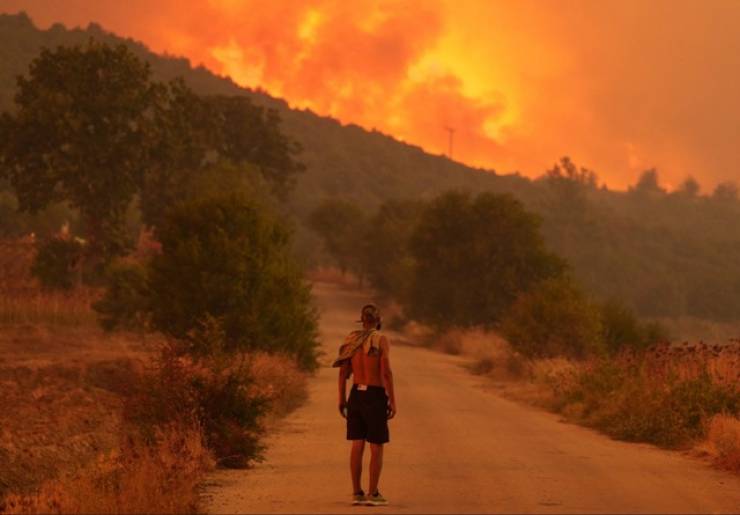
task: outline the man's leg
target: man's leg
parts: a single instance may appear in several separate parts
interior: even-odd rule
[[[351,473],[354,493],[360,492],[362,490],[361,485],[362,461],[365,442],[364,440],[352,440],[352,444],[350,462]]]
[[[383,444],[378,444],[370,443],[371,456],[370,463],[370,482],[368,495],[374,495],[378,490],[379,477],[382,469],[383,455]]]

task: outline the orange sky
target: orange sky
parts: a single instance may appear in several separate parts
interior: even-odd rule
[[[112,32],[142,40],[155,51],[185,56],[249,87],[260,87],[299,106],[388,133],[438,154],[447,152],[447,126],[455,129],[454,158],[465,163],[538,176],[561,155],[570,155],[577,163],[593,168],[610,187],[625,188],[646,168],[657,165],[664,182],[674,186],[691,173],[708,190],[719,181],[740,179],[740,0],[390,0],[203,0],[199,1],[173,0],[0,0],[0,12],[26,11],[43,28],[58,20],[70,27],[96,21]]]

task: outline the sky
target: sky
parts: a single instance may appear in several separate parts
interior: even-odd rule
[[[263,89],[297,107],[384,132],[436,154],[447,154],[452,132],[452,157],[467,164],[537,177],[564,155],[595,172],[612,189],[626,189],[645,169],[656,167],[665,186],[675,188],[690,174],[709,192],[718,182],[740,180],[740,0],[270,0],[0,0],[0,12],[26,11],[42,29],[58,21],[70,27],[96,22],[112,32],[142,41],[155,51],[183,56],[245,86]]]

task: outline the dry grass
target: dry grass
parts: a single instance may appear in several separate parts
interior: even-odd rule
[[[294,360],[287,356],[263,352],[259,352],[250,357],[249,365],[250,373],[254,380],[254,394],[266,398],[271,407],[266,423],[270,424],[289,413],[305,402],[307,398],[307,374],[300,370]]]
[[[709,421],[706,441],[701,444],[701,449],[706,450],[718,466],[740,474],[740,418],[727,415],[716,415]]]
[[[198,503],[197,487],[204,473],[212,467],[213,461],[204,445],[201,431],[197,428],[185,428],[171,427],[160,432],[154,444],[135,439],[127,439],[116,451],[101,456],[95,461],[72,474],[44,483],[36,493],[29,495],[12,494],[6,497],[3,511],[9,513],[188,513],[196,510]]]
[[[30,269],[36,250],[33,240],[21,239],[19,240],[0,240],[0,326],[17,325],[70,326],[94,325],[97,317],[91,308],[91,303],[99,298],[100,291],[90,288],[79,288],[69,292],[42,291],[36,280],[31,276]]]
[[[740,385],[740,343],[733,341],[726,344],[709,344],[702,342],[692,344],[685,342],[679,345],[663,344],[652,347],[644,356],[639,356],[626,352],[617,358],[622,366],[630,366],[640,359],[650,374],[656,381],[663,382],[670,380],[686,380],[695,379],[704,373],[708,373],[714,383],[734,388]]]
[[[98,328],[90,304],[98,295],[95,290],[81,289],[68,293],[43,292],[29,274],[35,244],[28,241],[0,242],[0,420],[0,512],[112,513],[191,512],[197,509],[197,485],[213,462],[203,443],[203,430],[186,421],[176,425],[156,426],[153,440],[124,418],[124,410],[150,372],[155,349],[165,343],[162,337],[139,334],[106,334]],[[298,406],[306,397],[306,377],[289,358],[256,353],[248,362],[255,381],[253,388],[274,406],[267,418],[269,423]]]
[[[94,325],[97,319],[96,314],[91,308],[91,304],[98,299],[100,295],[99,291],[92,289],[80,289],[69,293],[65,292],[26,291],[10,293],[6,291],[0,297],[0,326],[22,325],[69,326]]]
[[[115,389],[125,386],[124,378],[132,375],[133,365],[126,360],[84,364],[48,365],[34,369],[27,366],[8,366],[0,369],[0,400],[4,413],[0,436],[0,461],[4,462],[0,470],[0,496],[7,492],[27,492],[37,487],[46,480],[56,477],[59,471],[74,469],[95,458],[99,453],[113,449],[118,443],[122,397]]]

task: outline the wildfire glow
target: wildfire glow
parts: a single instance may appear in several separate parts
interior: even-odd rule
[[[42,27],[55,22],[83,26],[94,20],[115,33],[141,40],[157,52],[183,55],[245,86],[261,88],[293,105],[383,131],[435,153],[447,152],[448,128],[454,128],[454,159],[504,172],[517,170],[535,177],[559,157],[568,153],[577,162],[595,169],[611,187],[626,187],[645,167],[658,166],[664,178],[676,183],[689,173],[708,184],[733,179],[739,167],[736,142],[740,129],[740,100],[736,92],[740,71],[740,1],[720,0],[704,3],[693,0],[540,1],[438,0],[290,0],[267,2],[256,0],[96,0],[26,0],[0,0],[0,12],[24,10]]]

